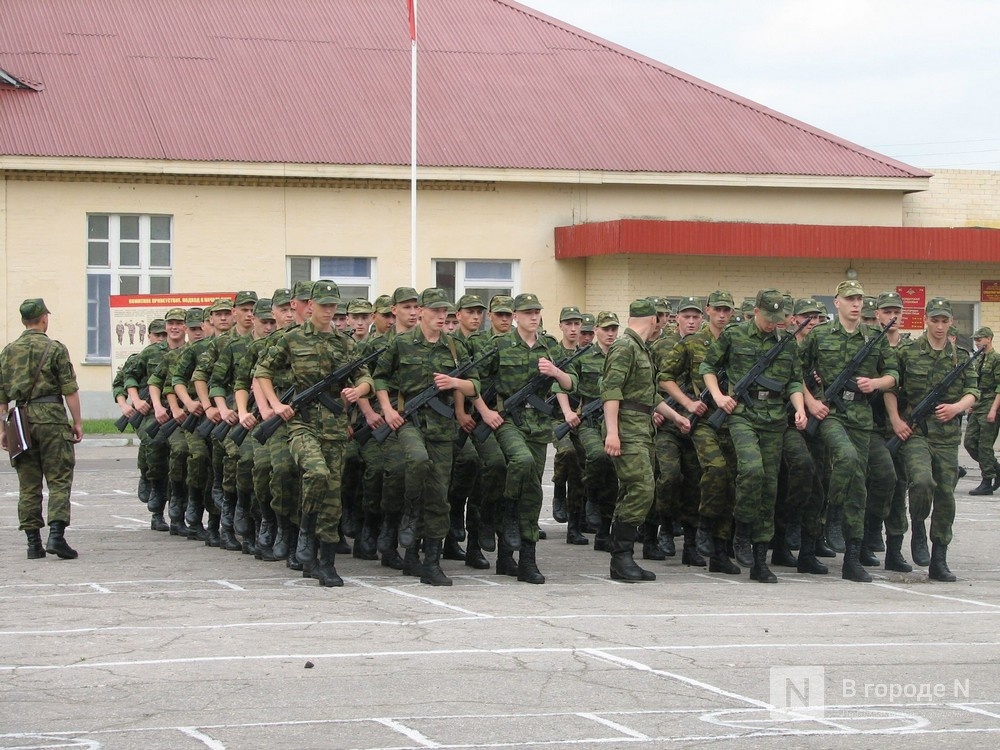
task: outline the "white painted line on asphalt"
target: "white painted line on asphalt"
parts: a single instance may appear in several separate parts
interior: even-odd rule
[[[378,718],[373,720],[403,735],[424,747],[436,748],[443,747],[438,743],[434,742],[418,731],[406,726],[395,720],[384,718]]]
[[[471,616],[478,619],[493,619],[492,615],[474,612],[439,600],[407,592],[394,587],[380,587],[358,580],[351,581],[360,587],[388,592],[398,596],[415,599],[435,606],[439,606],[459,613]]]
[[[117,515],[112,515],[111,517],[121,520],[130,521],[144,526],[147,522],[146,520],[137,518]]]
[[[623,725],[604,718],[591,713],[579,713],[577,715],[605,726],[632,738],[642,740],[651,740],[649,736],[629,728]]]
[[[1000,719],[1000,713],[987,711],[972,704],[953,703],[948,705],[957,709],[968,712],[986,716],[997,719]],[[998,705],[994,703],[985,705]]]
[[[210,582],[216,583],[223,587],[231,590],[244,592],[248,590],[229,581],[223,580],[214,580]]]
[[[225,745],[192,727],[178,727],[177,729],[184,734],[204,744],[210,750],[226,750]]]
[[[715,583],[723,583],[731,585],[743,585],[743,582],[739,580],[735,580],[731,578],[722,578],[700,573],[692,573],[693,576],[709,580]]]
[[[905,588],[889,584],[877,583],[871,585],[875,586],[917,596],[927,597],[931,598],[968,604],[1000,610],[1000,605],[980,601],[971,599],[944,595],[940,594],[932,594]]]
[[[95,583],[87,584],[96,591],[103,594],[109,594],[114,592],[100,585]]]
[[[619,581],[613,580],[608,577],[594,575],[584,574],[580,574],[579,577],[582,578],[594,580],[607,584],[612,585],[623,585],[623,583]]]

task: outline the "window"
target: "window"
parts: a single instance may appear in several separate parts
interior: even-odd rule
[[[163,294],[171,292],[172,244],[172,216],[90,214],[88,218],[87,237],[87,361],[110,361],[111,349],[110,296],[121,294]]]
[[[322,279],[328,279],[336,282],[340,290],[341,298],[345,301],[356,298],[373,299],[372,292],[375,287],[374,268],[374,258],[333,257],[314,257],[292,256],[287,259],[288,282],[290,287],[299,281],[312,281]]]
[[[514,295],[519,286],[518,261],[466,260],[435,260],[435,285],[445,291],[451,301],[455,302],[464,294],[477,294],[487,306],[494,295]]]

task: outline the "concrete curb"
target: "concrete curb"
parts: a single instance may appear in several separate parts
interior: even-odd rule
[[[81,445],[90,448],[112,448],[131,447],[138,446],[140,442],[138,436],[132,435],[90,435],[83,438]]]

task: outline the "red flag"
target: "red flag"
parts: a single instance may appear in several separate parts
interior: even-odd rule
[[[409,28],[411,41],[416,41],[416,21],[414,4],[414,0],[408,0]]]

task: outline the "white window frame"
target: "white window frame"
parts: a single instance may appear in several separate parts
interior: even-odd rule
[[[309,280],[314,281],[324,278],[334,281],[338,286],[349,287],[367,286],[369,291],[366,299],[372,300],[376,297],[377,281],[377,258],[368,256],[286,256],[286,278],[289,288],[293,286],[292,273],[292,261],[308,260],[310,264]],[[332,275],[322,276],[320,272],[321,261],[328,258],[351,260],[367,260],[369,264],[369,273],[368,277],[360,276],[353,277]]]
[[[442,262],[455,262],[455,302],[464,295],[469,287],[476,288],[505,287],[509,286],[511,290],[510,296],[516,296],[520,291],[520,261],[516,259],[486,258],[455,259],[451,258],[437,258],[432,260],[433,266],[433,277],[436,283],[438,272],[437,263]],[[467,263],[511,263],[511,279],[494,278],[486,279],[477,278],[469,279],[466,269]],[[488,305],[490,300],[483,300]]]

